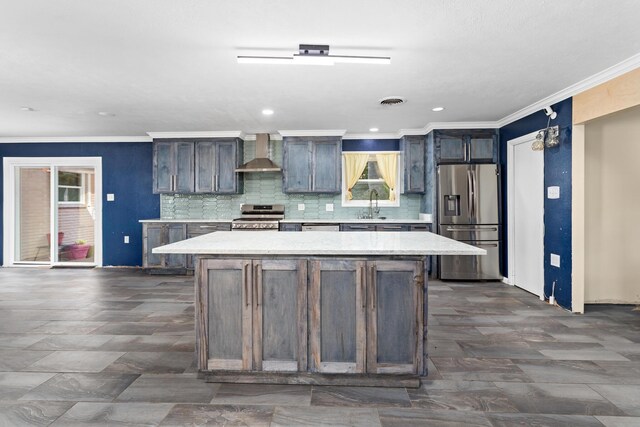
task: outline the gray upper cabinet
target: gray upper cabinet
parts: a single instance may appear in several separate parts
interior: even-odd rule
[[[404,178],[404,193],[425,193],[425,138],[422,136],[412,137],[414,136],[406,136],[401,139],[402,149],[404,156],[404,165],[405,169]]]
[[[243,147],[242,140],[235,138],[216,139],[202,140],[154,140],[153,174],[154,178],[154,193],[208,193],[231,194],[242,192],[242,175],[235,172],[235,168],[239,166],[243,153]]]
[[[156,141],[154,144],[153,170],[154,184],[153,193],[177,193],[181,192],[186,193],[193,192],[194,188],[194,146],[193,142],[178,141]]]
[[[315,137],[311,138],[291,137],[284,137],[283,190],[287,193],[339,193],[341,189],[341,137]]]
[[[195,193],[202,193],[227,194],[234,194],[242,192],[243,175],[234,171],[240,165],[243,153],[243,144],[241,139],[232,139],[230,140],[217,140],[197,141],[195,152]]]
[[[497,163],[498,159],[498,155],[497,136],[495,130],[479,130],[475,131],[471,130],[455,130],[453,131],[436,131],[435,136],[436,157],[437,163]]]

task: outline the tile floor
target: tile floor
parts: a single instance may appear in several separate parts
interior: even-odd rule
[[[429,376],[420,389],[292,386],[284,385],[210,384],[197,379],[193,361],[193,310],[192,278],[149,276],[136,270],[44,269],[0,269],[0,426],[39,425],[67,426],[84,425],[242,425],[459,426],[640,426],[640,313],[629,306],[589,306],[586,315],[574,315],[541,302],[531,294],[499,283],[430,283]]]

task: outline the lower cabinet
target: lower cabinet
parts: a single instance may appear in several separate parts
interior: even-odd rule
[[[305,371],[307,363],[307,283],[306,260],[214,260],[206,259],[201,261],[201,278],[204,292],[201,296],[201,306],[205,311],[206,327],[201,336],[206,342],[206,370],[224,370],[245,371],[252,370],[290,372]]]
[[[356,374],[423,374],[423,289],[423,261],[348,259],[205,259],[200,260],[196,306],[199,369],[203,371],[243,371],[302,372]]]
[[[143,223],[143,267],[151,269],[167,269],[186,268],[186,255],[171,254],[159,255],[152,252],[154,248],[186,239],[186,225],[182,223]]]

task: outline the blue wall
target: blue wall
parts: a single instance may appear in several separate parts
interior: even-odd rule
[[[142,228],[139,219],[158,218],[160,213],[160,200],[158,195],[152,194],[152,143],[98,143],[0,144],[0,158],[11,157],[102,157],[103,183],[103,265],[108,266],[142,266]],[[0,162],[0,225],[3,223],[2,212],[3,195],[2,174],[2,162]],[[106,193],[115,193],[115,202],[106,202]],[[125,234],[130,236],[130,244],[123,244]],[[0,264],[3,259],[2,248],[0,244]],[[0,242],[2,241],[2,226],[0,226]]]
[[[544,289],[547,296],[551,295],[552,284],[556,282],[555,294],[558,304],[571,310],[571,276],[572,264],[571,241],[571,142],[572,120],[572,100],[568,99],[551,106],[558,114],[557,118],[551,121],[551,125],[559,125],[561,130],[560,146],[552,148],[546,148],[544,154],[544,183],[545,187],[544,210],[544,225],[545,229],[544,244]],[[505,248],[507,245],[507,192],[506,185],[507,167],[506,163],[507,153],[507,141],[530,133],[546,127],[548,118],[542,110],[505,126],[500,129],[500,155],[503,174],[502,190],[503,194],[503,231]],[[546,197],[546,189],[550,186],[560,186],[560,198],[551,200]],[[560,268],[550,266],[550,253],[560,254],[561,261]],[[504,275],[508,276],[507,250],[505,250],[503,259]]]

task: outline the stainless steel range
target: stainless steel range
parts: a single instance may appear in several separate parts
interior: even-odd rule
[[[279,220],[284,219],[284,214],[285,206],[281,204],[267,205],[242,204],[241,209],[241,216],[232,221],[232,231],[278,231],[279,227]]]

